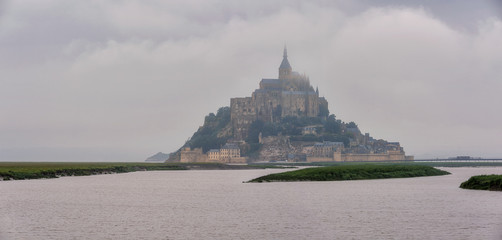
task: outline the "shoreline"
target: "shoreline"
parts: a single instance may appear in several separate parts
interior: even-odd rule
[[[84,176],[108,174],[133,172],[142,171],[169,171],[192,170],[230,170],[251,169],[280,168],[276,166],[252,165],[231,165],[219,163],[131,163],[119,162],[115,163],[109,162],[0,162],[0,181],[18,180],[45,179],[56,178],[70,176]]]
[[[325,162],[317,163],[264,163],[236,164],[214,163],[160,163],[138,162],[0,162],[0,181],[40,179],[46,179],[70,176],[84,176],[144,171],[168,171],[191,170],[232,170],[278,168],[318,167],[335,166],[353,166],[369,164],[379,165],[383,164],[411,166],[412,165],[417,165],[437,167],[501,167],[501,163],[427,163],[419,163],[415,164],[409,163],[339,163],[335,162],[329,163]]]

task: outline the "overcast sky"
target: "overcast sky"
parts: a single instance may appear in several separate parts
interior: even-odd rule
[[[40,0],[0,1],[0,161],[140,161],[160,151],[168,153],[177,150],[203,123],[204,116],[230,104],[230,98],[250,96],[262,78],[277,78],[284,45],[288,46],[289,60],[294,70],[309,75],[311,82],[329,102],[329,111],[345,122],[353,121],[375,138],[401,142],[407,154],[420,158],[466,155],[485,157],[502,157],[502,4],[499,0],[417,1],[285,1],[220,1],[216,0],[186,1],[156,1]]]

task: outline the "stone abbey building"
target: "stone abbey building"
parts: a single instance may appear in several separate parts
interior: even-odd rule
[[[258,89],[254,90],[250,97],[232,98],[230,102],[230,121],[226,118],[225,126],[214,133],[219,137],[226,138],[226,144],[217,148],[204,150],[199,146],[191,149],[190,144],[186,145],[180,150],[179,161],[186,162],[245,163],[249,161],[281,161],[314,162],[337,161],[341,162],[362,161],[394,161],[413,160],[413,156],[406,156],[403,149],[398,142],[390,142],[380,139],[374,139],[367,133],[363,135],[355,124],[347,124],[338,120],[338,131],[335,135],[333,131],[327,134],[327,126],[320,123],[315,123],[306,126],[296,127],[299,133],[293,136],[280,134],[264,136],[260,133],[258,137],[259,149],[252,158],[241,157],[241,149],[249,150],[251,145],[247,142],[251,125],[258,120],[268,123],[280,123],[284,117],[323,117],[324,122],[328,122],[328,103],[325,98],[319,96],[319,91],[311,86],[309,79],[306,75],[294,72],[288,60],[287,50],[285,47],[282,61],[278,70],[278,78],[267,78],[261,79]],[[326,139],[331,137],[333,140]]]
[[[237,98],[232,98],[230,106],[231,110],[231,119],[235,140],[244,140],[247,136],[249,128],[252,122],[256,120],[261,120],[265,122],[278,122],[282,117],[289,116],[298,116],[317,117],[321,108],[328,109],[328,101],[323,97],[319,97],[319,91],[313,89],[307,76],[294,72],[288,60],[287,50],[285,47],[282,61],[279,68],[278,79],[273,79],[265,78],[260,81],[259,88],[254,91],[251,97]]]

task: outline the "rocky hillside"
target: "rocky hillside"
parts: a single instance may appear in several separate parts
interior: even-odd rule
[[[279,122],[264,122],[258,119],[252,123],[248,134],[248,138],[243,142],[238,142],[243,156],[250,157],[250,160],[266,160],[271,161],[278,160],[282,160],[302,155],[303,146],[324,141],[343,142],[346,147],[349,147],[351,142],[362,137],[355,122],[345,123],[337,119],[333,114],[327,115],[323,117],[302,117],[290,116],[282,118]],[[212,113],[208,114],[205,118],[204,123],[182,147],[202,148],[204,154],[211,149],[218,149],[226,143],[233,141],[233,132],[232,125],[230,121],[230,111],[229,107],[223,107],[218,110],[216,114]],[[169,162],[176,162],[179,158],[181,149],[171,155]]]
[[[163,152],[158,152],[158,153],[152,156],[147,158],[145,161],[146,162],[164,162],[169,158],[170,154],[162,153]]]

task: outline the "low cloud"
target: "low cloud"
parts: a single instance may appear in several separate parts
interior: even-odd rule
[[[497,150],[497,137],[502,131],[498,124],[502,119],[502,115],[494,111],[502,98],[499,93],[501,70],[500,61],[502,54],[496,42],[502,41],[500,23],[498,19],[490,19],[479,23],[479,33],[472,35],[457,31],[420,9],[379,8],[370,10],[350,20],[338,34],[333,42],[334,61],[332,67],[334,73],[340,81],[333,81],[333,87],[339,86],[341,96],[334,95],[343,116],[357,121],[366,130],[384,138],[402,140],[408,151],[422,155],[466,153],[472,152],[483,155]],[[471,146],[481,142],[486,143],[477,150]],[[343,102],[350,98],[349,105]],[[446,146],[440,148],[434,146]]]
[[[502,156],[496,144],[502,129],[498,124],[502,119],[502,114],[495,110],[500,102],[502,50],[497,46],[502,40],[502,22],[492,15],[479,19],[475,31],[464,31],[427,7],[415,6],[370,6],[363,2],[351,4],[313,2],[264,3],[248,3],[246,8],[230,3],[216,1],[189,7],[184,1],[166,3],[162,1],[145,4],[139,1],[113,2],[88,1],[74,6],[54,0],[28,7],[13,2],[0,21],[0,50],[9,54],[0,56],[1,68],[0,110],[4,113],[0,120],[0,160],[32,160],[35,155],[40,160],[77,160],[73,151],[78,154],[78,160],[141,160],[158,151],[175,151],[202,123],[204,115],[228,104],[231,97],[250,96],[261,78],[276,77],[283,46],[287,44],[293,70],[308,74],[312,82],[329,101],[331,111],[343,120],[357,122],[362,130],[378,138],[401,142],[407,153],[422,156],[450,156],[454,154]]]

